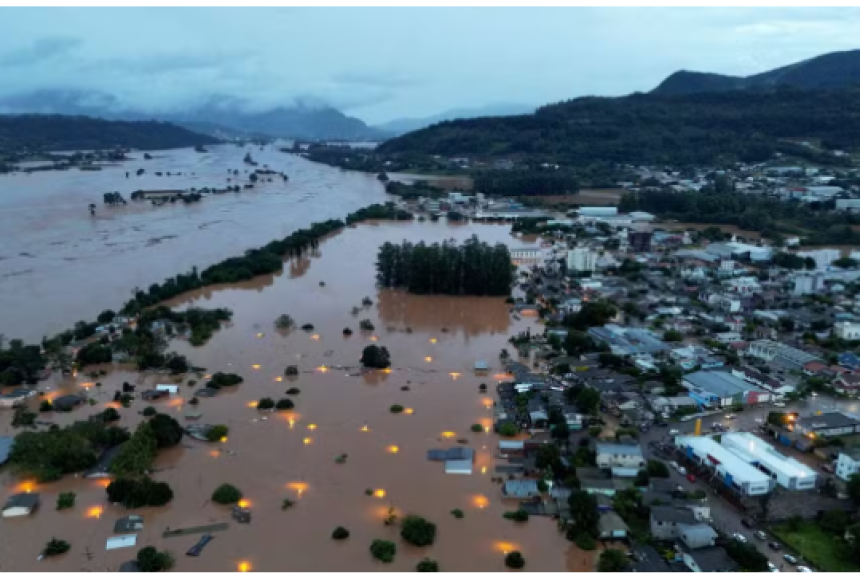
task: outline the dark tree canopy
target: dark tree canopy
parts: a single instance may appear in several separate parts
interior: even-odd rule
[[[390,355],[386,347],[370,345],[365,347],[362,353],[361,362],[363,366],[369,368],[384,369],[390,367],[391,364]]]

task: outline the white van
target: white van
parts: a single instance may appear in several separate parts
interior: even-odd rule
[[[669,434],[671,436],[676,436],[680,434],[680,431],[677,429],[670,429]]]

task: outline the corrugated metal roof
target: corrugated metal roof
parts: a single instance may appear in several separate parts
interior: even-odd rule
[[[15,440],[14,437],[0,437],[0,466],[7,461],[13,445]]]
[[[132,534],[130,535],[126,535],[111,537],[107,539],[106,546],[106,550],[112,550],[114,549],[135,546],[137,541],[137,534]]]
[[[449,460],[445,462],[445,472],[449,474],[472,474],[472,460],[466,460],[458,459],[456,460]]]

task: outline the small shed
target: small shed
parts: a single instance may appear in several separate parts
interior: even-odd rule
[[[137,534],[128,534],[119,536],[109,537],[106,542],[106,550],[111,550],[135,546],[137,543]]]
[[[35,493],[19,493],[11,496],[2,509],[2,516],[5,518],[30,515],[38,507],[40,499],[39,495]]]
[[[445,463],[445,474],[451,474],[472,475],[472,463],[471,459],[466,460],[464,459],[459,459],[455,460],[447,460]]]
[[[232,508],[232,516],[237,522],[242,523],[250,523],[251,519],[251,509],[237,505]]]
[[[164,384],[157,384],[155,390],[158,391],[163,391],[169,394],[177,394],[179,390],[178,385]]]
[[[489,370],[488,362],[480,360],[474,363],[474,369],[476,374],[487,374]]]
[[[144,520],[142,516],[136,515],[130,515],[117,519],[114,525],[114,532],[118,534],[141,531],[144,527]]]
[[[73,409],[73,408],[82,404],[84,400],[81,396],[73,395],[67,395],[56,398],[51,402],[55,410],[62,411],[68,411]]]

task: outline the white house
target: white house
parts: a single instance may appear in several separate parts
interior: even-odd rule
[[[833,328],[833,333],[835,337],[845,340],[853,340],[860,339],[860,323],[843,321],[834,323]]]
[[[16,389],[11,392],[3,394],[0,394],[0,408],[11,408],[33,396],[35,396],[36,392],[35,390],[21,389]]]
[[[514,264],[521,265],[525,265],[538,264],[542,258],[542,250],[539,248],[511,248],[510,253],[511,259]]]
[[[836,460],[835,473],[839,478],[845,481],[848,481],[852,475],[860,473],[860,451],[856,450],[851,450],[846,452],[841,452]]]
[[[38,507],[39,501],[39,495],[35,493],[19,493],[11,496],[2,509],[2,514],[3,518],[25,516],[30,514]]]
[[[593,250],[582,247],[577,247],[567,252],[567,269],[571,272],[594,272],[596,265],[597,255]]]
[[[631,444],[604,442],[598,442],[596,445],[596,463],[598,467],[602,469],[623,468],[644,468],[645,464],[645,459],[639,444]]]

